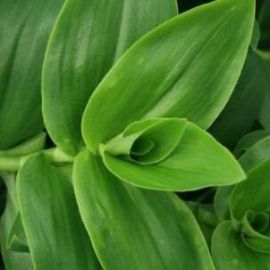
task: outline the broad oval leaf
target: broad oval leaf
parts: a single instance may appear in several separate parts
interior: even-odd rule
[[[41,71],[46,47],[50,32],[56,17],[63,3],[63,0],[48,0],[44,1],[28,0],[23,1],[17,0],[2,0],[0,3],[0,52],[1,56],[0,69],[0,150],[7,149],[41,132],[43,128],[43,124],[41,112]]]
[[[182,14],[150,32],[135,44],[118,62],[99,85],[89,101],[83,116],[82,129],[83,137],[89,149],[96,153],[100,143],[104,143],[121,132],[126,126],[134,121],[150,117],[181,117],[186,118],[204,128],[208,127],[216,118],[228,100],[239,77],[247,52],[248,45],[250,41],[254,16],[254,0],[241,1],[229,0],[223,0],[204,5]]]
[[[49,164],[42,154],[38,154],[29,158],[19,172],[17,185],[19,206],[23,225],[33,262],[36,270],[44,270],[53,269],[58,270],[65,269],[101,269],[93,251],[90,240],[85,230],[80,218],[73,191],[71,180],[71,168],[63,167],[55,167]]]
[[[205,241],[192,214],[182,201],[173,194],[160,192],[148,191],[132,187],[121,182],[106,170],[99,157],[93,156],[90,152],[84,151],[76,157],[74,168],[74,180],[75,194],[84,223],[90,236],[97,255],[101,262],[104,269],[131,270],[147,270],[151,269],[160,270],[168,269],[191,270],[197,269],[204,270],[214,269],[212,264]]]
[[[184,126],[180,119],[178,119],[181,132],[181,136],[173,151],[165,158],[154,164],[147,164],[138,162],[124,156],[115,155],[111,152],[106,150],[106,144],[101,153],[105,166],[116,176],[122,180],[139,187],[159,190],[176,191],[184,191],[197,189],[210,186],[218,186],[234,184],[239,182],[245,178],[245,174],[240,166],[231,153],[214,139],[210,134],[197,126],[189,122],[185,122]],[[170,119],[177,123],[175,118]],[[164,137],[163,140],[169,140]]]
[[[216,267],[216,270],[251,270],[266,269],[270,269],[270,259],[269,254],[265,254],[256,252],[246,246],[243,242],[240,234],[234,230],[232,225],[230,221],[226,221],[221,223],[216,229],[213,235],[211,248],[212,252],[212,257]]]
[[[42,94],[43,98],[43,112],[46,126],[49,133],[58,147],[71,154],[76,154],[82,145],[80,126],[83,111],[88,100],[97,85],[118,58],[130,45],[144,34],[159,24],[177,14],[176,0],[138,0],[134,1],[124,0],[112,0],[108,1],[92,0],[67,0],[54,29],[47,51],[44,65]],[[54,120],[57,115],[57,121]]]

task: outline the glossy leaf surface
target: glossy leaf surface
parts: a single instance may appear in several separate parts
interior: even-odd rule
[[[124,0],[112,0],[108,1],[92,0],[67,0],[53,32],[46,55],[43,76],[43,112],[47,129],[56,144],[63,150],[71,154],[76,154],[83,144],[81,138],[80,125],[83,111],[88,100],[97,85],[122,53],[144,34],[156,26],[177,14],[176,0],[138,0],[134,1]],[[54,121],[57,114],[58,121]]]
[[[234,158],[230,152],[221,145],[208,133],[192,123],[188,122],[183,127],[183,120],[174,118],[166,119],[173,121],[174,125],[178,123],[181,136],[178,142],[171,153],[163,159],[153,164],[142,163],[129,157],[116,155],[106,149],[106,144],[101,154],[105,165],[113,174],[122,180],[139,187],[161,190],[179,191],[192,190],[210,186],[217,186],[228,185],[239,182],[245,179],[245,174],[238,163]],[[153,160],[155,157],[155,145],[149,153]],[[166,141],[164,134],[160,144],[162,145],[162,140]],[[151,121],[151,118],[140,122]],[[167,140],[172,141],[169,134]],[[158,130],[156,130],[154,135],[158,134]],[[119,140],[118,136],[115,140]],[[149,140],[152,140],[150,135]],[[172,128],[167,131],[170,132]]]
[[[168,269],[191,270],[195,269],[206,270],[214,269],[208,253],[205,241],[192,214],[182,201],[173,194],[142,190],[123,183],[107,171],[100,159],[85,151],[76,158],[74,166],[74,184],[76,197],[83,220],[92,241],[95,250],[101,262],[104,269],[131,270],[145,270],[154,269],[161,270]]]
[[[0,39],[1,37],[0,50],[1,58],[0,67],[0,149],[7,149],[41,132],[43,125],[41,110],[41,71],[46,47],[51,29],[58,13],[63,3],[63,0],[49,0],[43,1],[27,0],[23,1],[17,0],[4,0],[0,2]]]
[[[96,153],[100,144],[105,142],[123,131],[126,126],[134,121],[150,117],[184,117],[204,128],[209,127],[223,108],[232,92],[243,66],[251,36],[254,14],[254,0],[243,1],[223,0],[201,6],[178,16],[149,33],[134,45],[118,62],[99,85],[87,104],[83,119],[82,130],[84,139],[89,149]]]
[[[36,269],[39,270],[58,269],[56,270],[65,269],[101,269],[93,251],[90,240],[85,230],[80,218],[74,196],[73,189],[70,177],[71,172],[71,168],[64,167],[55,167],[49,164],[43,156],[39,154],[29,158],[19,172],[18,177],[18,195],[19,205],[22,221],[25,231],[31,255]]]

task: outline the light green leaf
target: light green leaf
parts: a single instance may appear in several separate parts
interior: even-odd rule
[[[227,221],[220,224],[216,229],[213,235],[212,242],[212,256],[217,270],[247,270],[270,269],[270,259],[269,254],[265,254],[256,252],[246,246],[243,242],[240,234],[234,231],[233,227],[230,221]]]
[[[43,127],[41,111],[41,96],[40,92],[41,86],[41,70],[46,47],[49,35],[55,19],[63,3],[63,0],[48,0],[44,1],[28,0],[2,0],[0,3],[0,52],[1,56],[0,67],[0,150],[9,148],[41,132]]]
[[[269,79],[265,76],[265,72],[263,64],[259,55],[251,49],[250,49],[244,68],[236,87],[227,105],[213,125],[210,129],[210,133],[222,143],[228,147],[234,147],[242,136],[251,131],[256,120],[257,120],[261,105],[265,96],[265,92],[269,87]]]
[[[104,269],[131,270],[147,270],[151,269],[160,270],[168,269],[191,270],[197,269],[204,270],[214,269],[204,240],[197,224],[189,209],[185,205],[176,195],[168,193],[149,191],[135,188],[121,182],[106,170],[99,157],[94,156],[85,150],[76,158],[74,166],[74,184],[76,197],[83,220],[89,234],[98,257]]]
[[[29,270],[34,269],[31,259],[30,254],[28,253],[14,252],[8,248],[9,242],[8,244],[10,232],[12,228],[15,219],[19,212],[17,202],[16,185],[15,178],[15,174],[9,174],[5,173],[5,174],[2,173],[1,175],[5,183],[7,190],[7,200],[4,213],[1,219],[0,228],[0,232],[1,254],[4,260],[5,270]]]
[[[84,139],[89,149],[94,152],[98,151],[99,144],[107,141],[122,132],[128,124],[143,118],[160,117],[181,117],[186,118],[204,128],[209,127],[221,111],[228,100],[239,77],[247,53],[248,45],[250,41],[254,16],[254,0],[241,1],[229,0],[222,0],[201,6],[178,16],[147,34],[132,47],[117,63],[99,85],[89,101],[83,116],[82,131]]]
[[[83,145],[81,136],[80,125],[83,111],[88,100],[97,85],[122,53],[144,34],[156,26],[177,14],[176,0],[138,0],[134,1],[124,0],[113,0],[107,1],[93,0],[89,1],[81,0],[67,0],[55,27],[46,54],[43,76],[43,112],[46,126],[55,143],[63,150],[71,154],[76,154]],[[54,120],[57,114],[57,121]]]
[[[154,118],[135,122],[128,126],[124,132],[111,140],[103,146],[101,145],[100,153],[106,152],[112,155],[122,157],[139,164],[146,165],[156,164],[165,159],[173,152],[178,145],[185,129],[186,124],[186,120],[178,118]]]
[[[161,146],[163,140],[166,145],[168,140],[175,148],[157,162],[151,163],[139,162],[144,157],[139,155],[139,161],[134,159],[133,155],[126,156],[116,155],[111,149],[114,142],[114,149],[117,149],[116,145],[121,145],[120,141],[126,142],[125,133],[135,125],[131,124],[123,134],[113,139],[103,147],[101,153],[105,166],[116,176],[122,180],[139,187],[159,190],[176,191],[181,191],[192,190],[210,186],[217,186],[228,185],[239,182],[246,177],[242,169],[230,152],[221,145],[210,135],[205,131],[193,124],[176,118],[167,119],[159,120],[174,125],[171,129],[167,124],[168,131],[170,135],[162,133],[160,137],[158,134],[159,130],[155,127],[155,137],[159,137]],[[153,161],[157,152],[161,147],[158,146],[156,151],[154,146],[146,155],[151,157]],[[139,123],[143,124],[148,121],[153,121],[153,119],[147,119],[135,123],[136,126]],[[147,140],[154,141],[151,137],[151,133]],[[174,133],[176,134],[175,139],[171,139]],[[178,122],[179,128],[176,128]]]
[[[69,167],[53,167],[40,153],[28,159],[19,172],[17,185],[19,206],[23,225],[32,258],[36,269],[39,270],[57,269],[55,270],[90,269],[101,269],[98,263],[92,248],[90,240],[84,228],[79,215],[73,192],[73,189],[70,177],[71,172]]]
[[[267,160],[270,160],[270,137],[268,134],[268,136],[260,140],[251,147],[240,157],[239,161],[242,166],[245,170],[246,171],[248,171],[252,169]]]
[[[244,241],[248,246],[259,252],[265,252],[270,253],[270,238],[269,234],[270,230],[270,195],[269,197],[270,190],[269,186],[270,176],[270,160],[269,160],[249,171],[247,180],[237,185],[232,194],[230,202],[230,208],[232,219],[237,229],[241,230],[241,234]]]

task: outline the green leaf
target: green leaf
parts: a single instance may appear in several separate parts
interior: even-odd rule
[[[210,129],[210,133],[214,135],[220,142],[229,147],[234,147],[242,136],[251,131],[255,122],[258,118],[258,114],[265,95],[265,91],[269,88],[269,79],[265,77],[265,72],[263,64],[259,55],[251,49],[249,52],[244,68],[236,87],[227,105],[213,125]]]
[[[244,244],[240,234],[234,231],[233,227],[230,221],[227,221],[220,224],[216,229],[213,235],[212,242],[212,256],[217,270],[251,270],[266,269],[270,269],[270,259],[269,254],[265,254],[256,252],[251,249]]]
[[[270,4],[269,0],[265,0],[263,5],[260,11],[259,18],[262,36],[261,34],[261,42],[260,46],[265,48],[270,49]]]
[[[248,173],[248,179],[236,186],[232,194],[230,202],[230,207],[231,215],[235,225],[241,232],[242,238],[247,245],[258,252],[265,252],[270,253],[270,238],[269,234],[270,230],[270,224],[269,219],[270,211],[270,199],[269,194],[270,190],[269,186],[270,176],[270,159],[255,168]],[[238,227],[240,223],[242,226]]]
[[[16,217],[9,233],[8,242],[8,248],[14,251],[21,252],[29,252],[29,248],[27,242],[27,241],[22,223],[21,218],[19,212]]]
[[[101,269],[94,254],[91,244],[80,218],[74,196],[73,189],[70,177],[71,172],[69,167],[54,167],[40,154],[30,157],[19,172],[17,185],[19,206],[23,225],[32,258],[36,269],[41,270],[55,269],[59,270],[63,269]]]
[[[7,200],[5,210],[3,216],[1,217],[0,232],[1,254],[3,258],[5,267],[6,270],[13,270],[17,269],[24,270],[29,270],[34,269],[31,259],[30,254],[28,253],[14,252],[8,248],[9,244],[9,240],[10,232],[14,223],[14,221],[19,212],[17,202],[15,175],[13,174],[2,173],[1,175],[5,183],[7,190]]]
[[[259,116],[259,120],[262,125],[265,129],[270,130],[270,54],[269,52],[259,51],[259,53],[261,57],[262,63],[264,64],[265,72],[265,77],[268,81],[268,86],[265,90],[265,96],[263,104],[262,104]]]
[[[168,124],[167,136],[163,130],[159,137],[158,133],[159,131],[154,125],[155,131],[154,136],[156,137],[152,140],[151,133],[147,140],[154,141],[157,136],[160,140],[159,144],[170,142],[175,148],[156,163],[139,162],[144,157],[139,155],[139,160],[134,160],[134,156],[122,156],[117,155],[110,149],[113,142],[115,149],[122,149],[116,147],[122,139],[124,145],[129,137],[125,137],[125,133],[132,129],[134,124],[131,124],[123,134],[109,141],[108,146],[102,147],[101,155],[105,165],[113,174],[122,180],[139,187],[159,190],[176,191],[181,191],[192,190],[210,186],[217,186],[228,185],[239,182],[246,177],[242,169],[230,152],[221,145],[210,135],[205,131],[193,124],[180,119],[172,118],[171,119],[159,120],[166,123],[174,124],[170,129]],[[158,146],[156,151],[154,146],[146,155],[151,157],[153,162],[156,152],[162,148]],[[148,121],[153,121],[153,119],[147,119],[135,123],[135,125],[143,124]],[[179,126],[177,130],[177,122]],[[175,138],[171,139],[173,135]],[[131,132],[130,136],[133,136]]]
[[[97,85],[122,53],[144,34],[156,26],[177,14],[176,0],[138,0],[134,1],[124,0],[114,0],[106,1],[94,0],[90,1],[80,0],[67,0],[52,34],[46,55],[43,74],[43,112],[46,126],[55,143],[63,150],[71,154],[76,154],[83,145],[81,136],[80,125],[83,111],[88,100]],[[54,120],[57,114],[57,121]]]
[[[248,45],[250,41],[254,16],[254,0],[241,1],[229,0],[223,0],[204,5],[182,14],[165,23],[146,35],[133,46],[117,63],[102,81],[89,101],[83,116],[82,129],[83,137],[89,149],[94,152],[98,151],[99,144],[107,141],[123,131],[127,125],[142,118],[165,117],[181,117],[186,118],[204,128],[209,127],[224,107],[231,94],[240,74],[247,53]]]
[[[216,192],[214,198],[214,208],[216,216],[217,216],[220,221],[227,220],[229,219],[230,215],[229,206],[230,196],[232,192],[234,186],[226,186],[224,187],[219,187]]]
[[[270,132],[262,129],[263,130],[257,130],[247,134],[241,138],[241,139],[236,146],[233,152],[236,157],[240,157],[241,156],[255,144],[262,139],[270,135]]]
[[[43,124],[41,112],[41,97],[40,93],[41,85],[41,70],[48,38],[55,19],[63,3],[63,0],[49,0],[45,1],[27,0],[23,1],[17,0],[2,0],[0,3],[0,35],[1,39],[0,48],[1,59],[0,64],[0,136],[0,150],[9,148],[41,132],[43,128]]]
[[[268,134],[268,136],[260,140],[251,147],[240,157],[239,161],[242,166],[245,170],[246,171],[248,171],[252,169],[267,160],[270,160],[270,137]]]
[[[14,156],[25,155],[31,154],[40,150],[44,148],[46,140],[46,133],[44,132],[41,133],[33,137],[28,140],[21,143],[22,144],[17,145],[14,147],[4,151],[0,151],[0,155]]]
[[[135,188],[120,181],[107,171],[100,159],[85,151],[76,158],[74,166],[74,184],[76,197],[83,220],[91,239],[97,255],[101,262],[104,269],[131,270],[147,270],[151,269],[160,270],[168,269],[191,270],[197,269],[204,270],[209,270],[213,268],[206,244],[192,214],[182,201],[173,194],[160,192],[148,191]]]
[[[123,133],[111,140],[103,146],[101,144],[100,151],[102,155],[105,152],[115,156],[119,156],[142,165],[149,165],[158,163],[168,157],[174,150],[177,147],[184,132],[186,124],[186,120],[177,118],[154,118],[135,122],[128,126]]]

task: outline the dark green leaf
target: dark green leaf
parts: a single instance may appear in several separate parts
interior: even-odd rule
[[[41,103],[40,91],[41,89],[41,70],[48,38],[55,19],[63,3],[63,0],[48,0],[44,1],[28,0],[20,1],[22,0],[2,0],[0,3],[0,52],[1,56],[0,69],[0,149],[7,149],[41,132],[43,127],[40,102]]]
[[[16,185],[15,178],[15,174],[8,174],[4,173],[6,174],[2,174],[4,182],[5,182],[7,190],[7,200],[4,214],[1,218],[0,242],[1,244],[1,254],[3,258],[5,266],[5,270],[29,270],[34,269],[31,259],[30,254],[28,253],[14,252],[8,248],[8,242],[11,228],[12,228],[15,219],[19,212],[17,204]]]
[[[230,206],[231,215],[235,225],[241,232],[243,240],[248,246],[257,251],[270,253],[270,235],[269,237],[270,227],[269,217],[270,213],[270,195],[269,197],[270,189],[269,185],[270,177],[270,160],[269,160],[249,171],[247,180],[237,185],[234,190],[231,197]]]
[[[213,235],[212,242],[212,256],[217,270],[263,270],[270,269],[270,259],[269,254],[265,254],[256,252],[251,249],[244,244],[241,237],[239,233],[235,232],[230,222],[227,221],[220,224],[216,229]]]
[[[240,157],[239,161],[242,166],[245,170],[246,171],[248,171],[257,166],[265,161],[270,159],[270,137],[268,134],[268,136],[260,140],[251,147]]]
[[[235,147],[240,138],[250,131],[254,125],[255,122],[258,118],[258,113],[263,100],[265,91],[269,88],[267,79],[266,79],[264,67],[260,57],[252,50],[250,50],[242,73],[235,90],[225,108],[211,128],[210,131],[220,142],[229,147]]]

